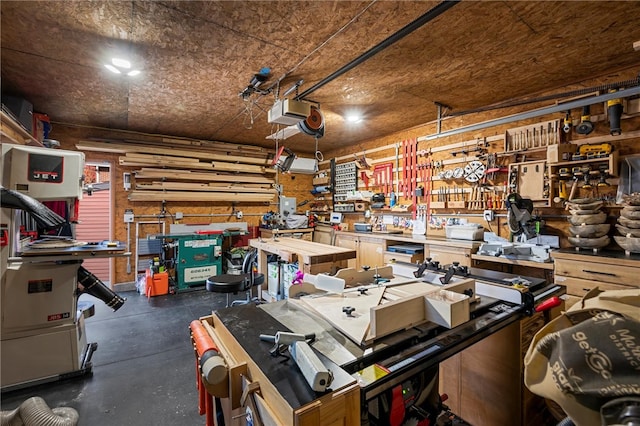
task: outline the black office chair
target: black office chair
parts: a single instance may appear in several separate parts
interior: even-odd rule
[[[226,307],[233,306],[255,302],[259,303],[258,297],[252,297],[252,290],[254,286],[258,286],[263,284],[265,279],[264,274],[257,272],[257,249],[250,249],[245,255],[243,261],[241,274],[223,274],[210,277],[206,280],[206,287],[207,291],[219,293],[226,293],[227,300]],[[246,292],[246,299],[235,300],[229,304],[231,294],[236,294],[242,291]]]

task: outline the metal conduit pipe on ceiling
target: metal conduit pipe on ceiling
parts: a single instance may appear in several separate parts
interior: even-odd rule
[[[345,73],[349,71],[381,51],[413,32],[451,8],[462,0],[448,0],[439,4],[425,13],[390,36],[339,69],[315,84],[311,87],[295,97],[296,101],[304,98]]]
[[[426,141],[456,135],[461,133],[483,129],[526,119],[538,117],[559,112],[563,112],[569,110],[618,98],[625,98],[640,94],[640,86],[629,88],[593,97],[580,99],[573,101],[520,113],[463,127],[430,135],[419,137],[417,141]]]
[[[617,82],[579,89],[566,92],[530,98],[508,101],[500,103],[472,109],[459,111],[448,111],[445,117],[453,117],[467,115],[473,113],[477,113],[500,109],[513,107],[528,104],[560,99],[565,99],[595,93],[606,93],[612,90],[617,90],[621,88],[628,88],[640,85],[640,74],[636,79]],[[441,106],[437,102],[436,106]]]

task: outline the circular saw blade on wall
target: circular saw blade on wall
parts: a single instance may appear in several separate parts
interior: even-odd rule
[[[464,175],[465,179],[469,182],[477,182],[481,179],[485,173],[486,167],[482,162],[474,160],[469,162],[464,168]]]

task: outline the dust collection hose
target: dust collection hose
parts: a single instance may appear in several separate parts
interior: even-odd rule
[[[116,311],[123,305],[126,299],[122,298],[106,286],[100,279],[83,267],[80,266],[77,273],[78,289],[78,293],[87,293],[103,301],[107,306]]]
[[[218,349],[211,337],[199,320],[192,320],[190,327],[197,353],[199,358],[199,362],[203,376],[209,384],[216,384],[221,382],[227,377],[227,368],[224,359],[219,353]]]
[[[4,411],[0,412],[0,422],[2,426],[74,426],[78,424],[79,418],[78,412],[74,409],[70,407],[63,407],[51,409],[43,399],[39,397],[31,397],[25,401],[18,407],[11,411]]]

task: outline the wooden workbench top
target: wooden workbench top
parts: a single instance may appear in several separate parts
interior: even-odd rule
[[[284,260],[290,262],[295,255],[304,264],[309,265],[321,263],[352,259],[356,257],[356,250],[324,244],[312,242],[291,238],[281,238],[276,240],[254,239],[249,240],[249,245],[259,250],[278,255]]]
[[[633,253],[627,256],[624,251],[614,250],[602,250],[595,252],[591,250],[578,250],[571,248],[564,249],[556,250],[551,252],[551,257],[555,259],[571,260],[588,263],[592,262],[605,263],[613,265],[638,267],[640,263],[640,254]]]
[[[260,231],[261,233],[276,234],[291,234],[302,233],[313,232],[315,228],[307,228],[285,229],[265,229],[261,228]]]

